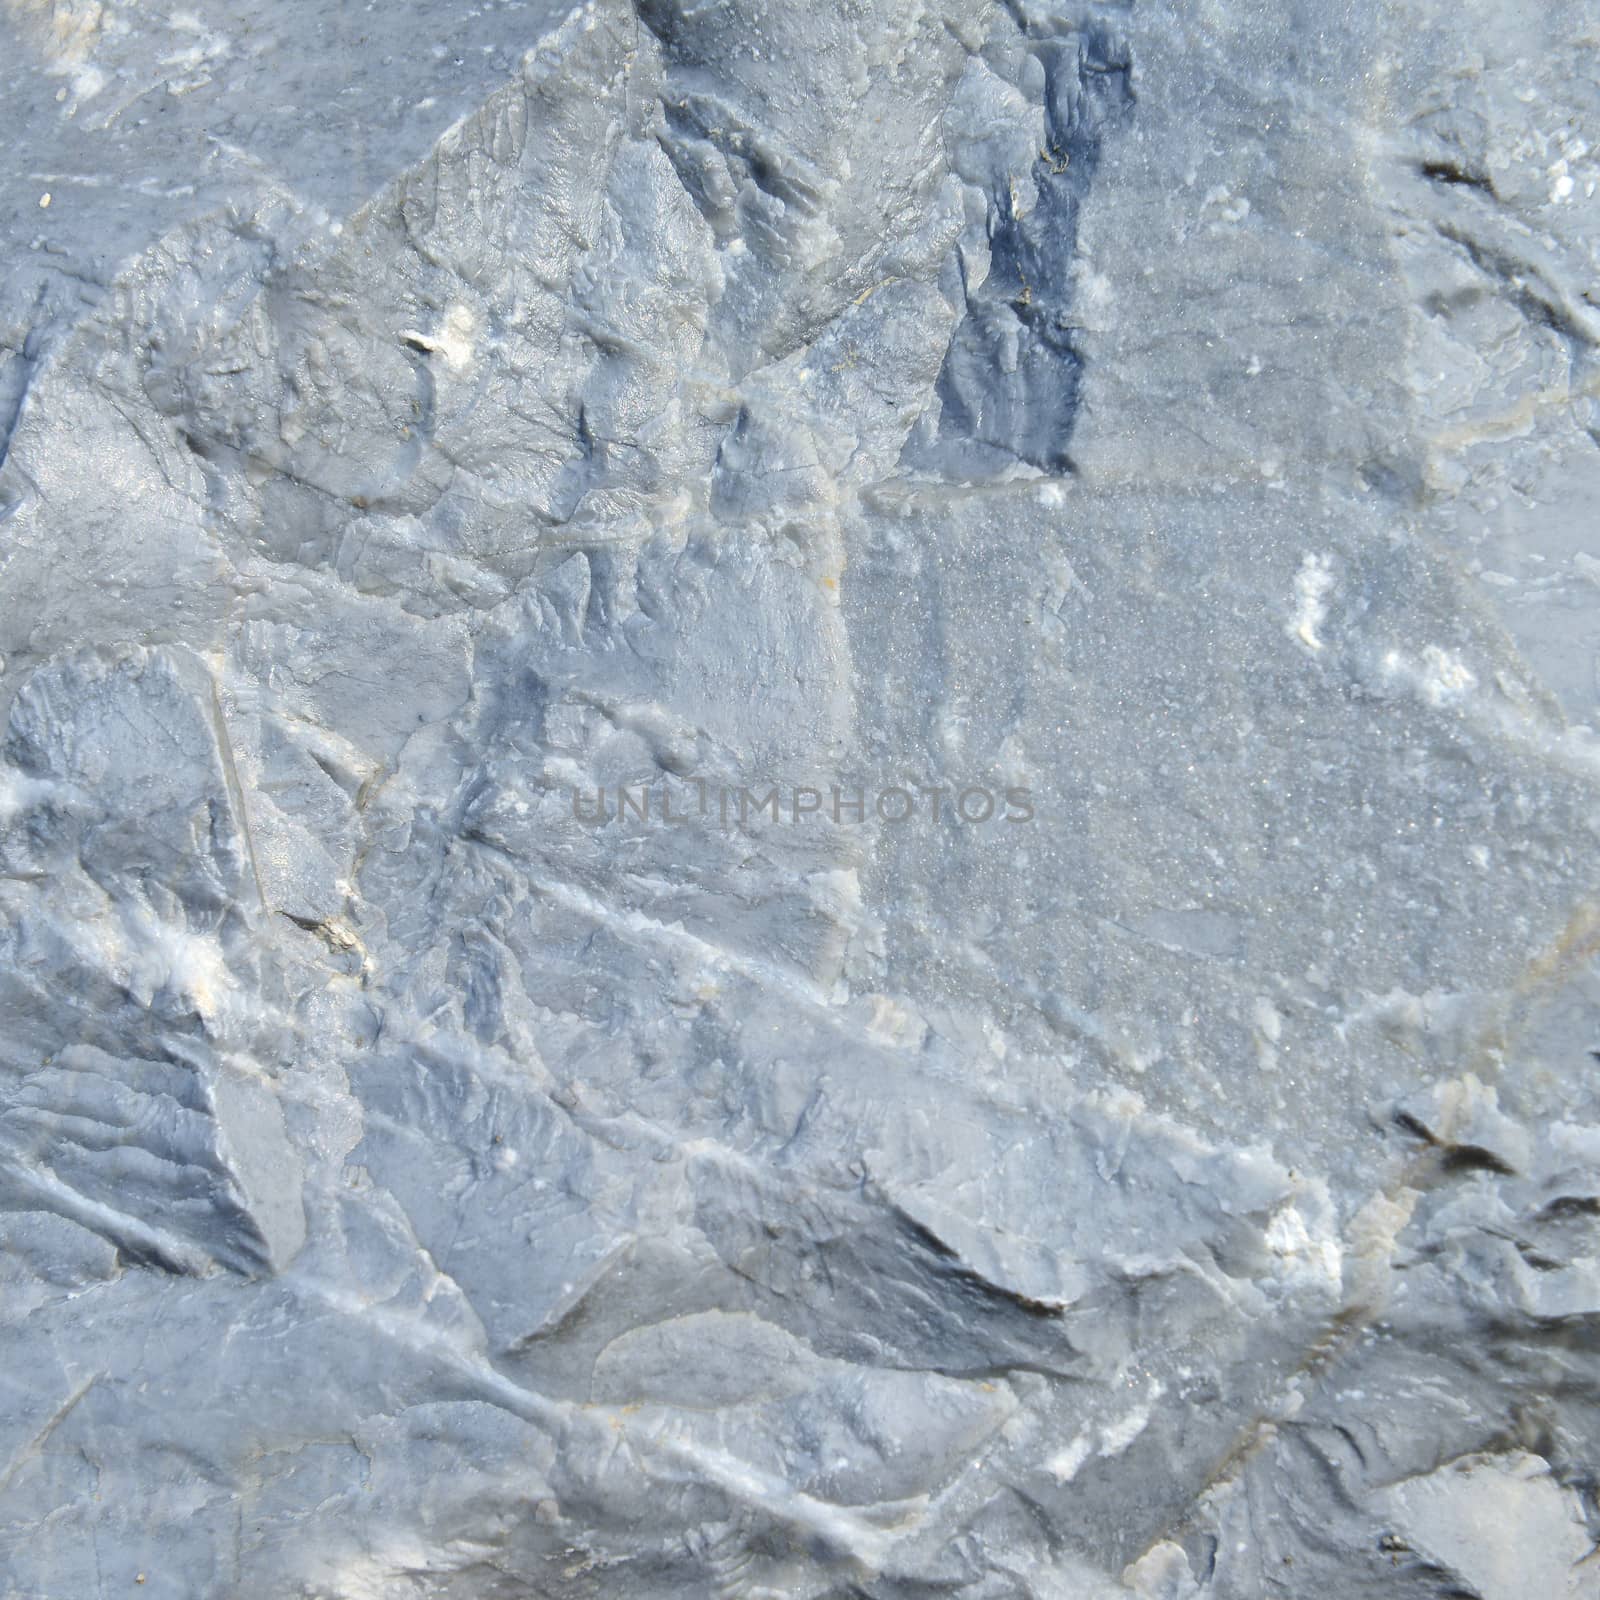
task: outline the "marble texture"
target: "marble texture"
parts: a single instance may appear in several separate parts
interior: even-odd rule
[[[1588,1596],[1600,1591],[1600,744],[1600,207],[1600,30],[1578,3],[1106,3],[699,0],[347,9],[6,0],[0,409],[0,1600],[100,1597],[813,1600]]]

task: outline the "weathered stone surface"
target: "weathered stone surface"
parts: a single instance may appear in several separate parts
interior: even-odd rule
[[[8,0],[0,532],[0,1595],[826,1597],[1584,1595],[1595,1585],[1600,1217],[1596,267],[1594,23],[1578,5],[1289,7],[626,0],[442,15],[416,4],[331,22],[294,0],[232,14]]]

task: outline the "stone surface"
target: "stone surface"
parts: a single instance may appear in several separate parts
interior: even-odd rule
[[[351,10],[6,0],[0,414],[0,1596],[904,1598],[1587,1595],[1600,1586],[1600,1095],[1600,540],[1600,114],[1594,17],[1579,4],[1005,4],[730,0]]]

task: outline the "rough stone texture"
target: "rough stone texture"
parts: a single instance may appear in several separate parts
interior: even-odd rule
[[[875,0],[595,0],[579,9],[204,5],[163,15],[127,0],[6,0],[0,446],[0,1596],[815,1599],[1580,1596],[1600,1594],[1600,745],[1600,208],[1600,26],[1579,3],[1131,4]],[[575,796],[779,791],[778,811],[586,818]],[[1009,798],[981,823],[954,812],[969,785]],[[889,822],[870,799],[906,788],[917,814]]]

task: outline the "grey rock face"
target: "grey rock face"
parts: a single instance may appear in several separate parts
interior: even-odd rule
[[[1596,382],[1593,24],[1579,7],[1286,6],[593,1],[572,11],[389,9],[362,35],[282,0],[250,18],[12,2],[0,479],[0,1596],[833,1597],[1587,1595],[1596,1585],[1600,975]]]

